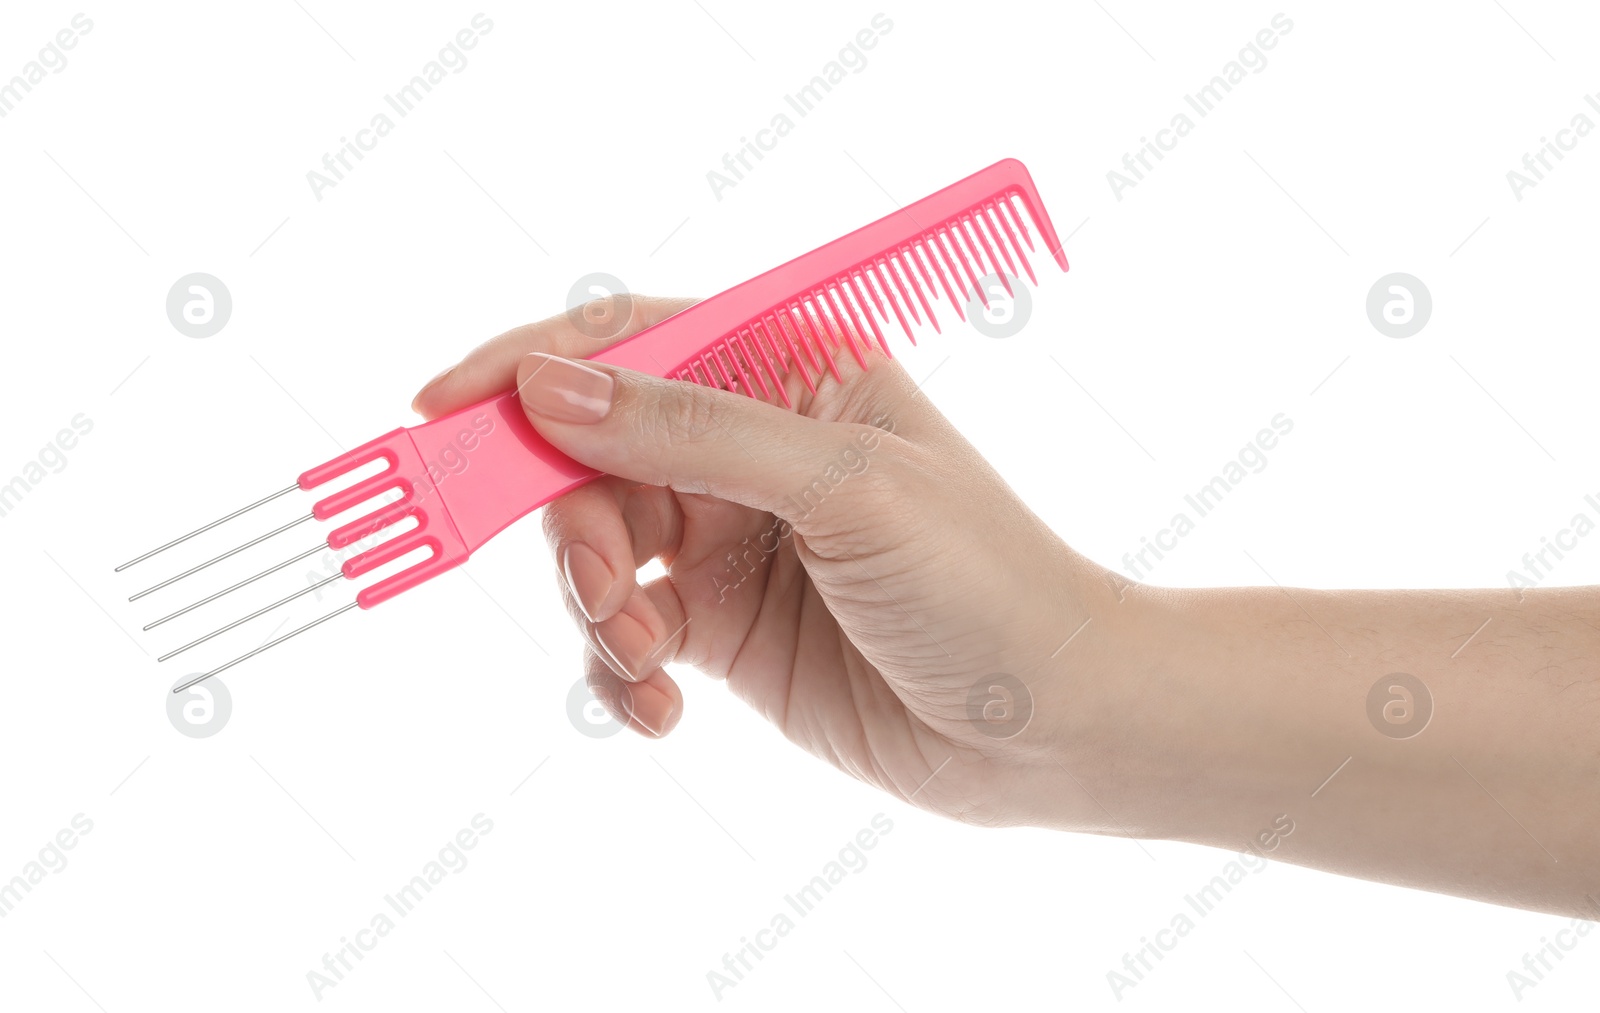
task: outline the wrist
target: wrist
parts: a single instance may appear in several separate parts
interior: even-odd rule
[[[1050,738],[1054,782],[1040,782],[1052,801],[1042,808],[1054,828],[1241,848],[1287,809],[1296,809],[1348,753],[1348,740],[1358,729],[1317,717],[1338,707],[1346,659],[1304,649],[1316,641],[1282,636],[1284,610],[1271,589],[1170,589],[1130,583],[1106,571],[1102,585],[1111,590],[1089,605],[1094,620],[1061,656],[1053,680],[1065,689]],[[1280,645],[1287,639],[1299,645],[1286,654]],[[1081,642],[1081,654],[1067,656]]]
[[[1135,583],[1085,560],[1070,579],[1070,597],[1080,616],[1039,678],[1040,749],[1027,790],[1037,826],[1139,838],[1211,842],[1232,840],[1234,824],[1253,826],[1257,808],[1272,806],[1275,775],[1244,726],[1267,719],[1238,675],[1254,665],[1240,653],[1252,643],[1227,627],[1227,613],[1215,591],[1161,588]]]
[[[1163,716],[1172,681],[1181,678],[1182,651],[1176,650],[1186,594],[1131,582],[1063,546],[1063,555],[1044,591],[1039,631],[1021,651],[1028,652],[1034,667],[1018,663],[1032,709],[1030,724],[1012,745],[1014,810],[1029,824],[1046,828],[1139,837],[1166,837],[1170,829],[1164,820],[1168,788],[1186,745],[1171,738],[1177,728]]]

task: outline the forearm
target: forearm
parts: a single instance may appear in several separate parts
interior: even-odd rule
[[[1174,591],[1130,587],[1121,606],[1137,610],[1148,634],[1124,661],[1125,671],[1095,679],[1094,711],[1118,735],[1097,734],[1098,748],[1077,752],[1072,761],[1089,776],[1073,789],[1095,792],[1133,833],[1241,850],[1287,815],[1295,829],[1271,841],[1270,857],[1339,873],[1568,915],[1600,916],[1600,594],[1583,588],[1512,591],[1317,591],[1271,588]],[[1395,672],[1420,680],[1409,707]],[[1119,738],[1127,745],[1113,760],[1108,751]]]

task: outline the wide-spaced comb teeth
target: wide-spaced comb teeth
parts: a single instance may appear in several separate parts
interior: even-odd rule
[[[872,346],[891,356],[884,330],[892,319],[914,344],[913,324],[940,327],[936,310],[945,303],[963,320],[967,301],[990,302],[982,280],[994,275],[1010,293],[1019,261],[1030,282],[1037,282],[1025,251],[1037,249],[1024,219],[1031,218],[1046,252],[1065,271],[1068,262],[1028,172],[1016,160],[1005,160],[788,263],[701,302],[590,357],[594,361],[790,403],[789,375],[814,393],[826,373],[842,380],[838,359],[847,351],[865,369]],[[600,475],[551,448],[532,428],[514,390],[416,427],[395,430],[302,474],[296,484],[117,567],[123,570],[298,489],[308,491],[380,461],[382,469],[318,500],[308,514],[133,596],[135,601],[309,520],[326,521],[362,507],[364,512],[333,529],[324,542],[149,624],[147,631],[324,551],[366,546],[330,575],[161,657],[163,661],[332,582],[360,577],[426,549],[426,556],[361,589],[354,600],[174,689],[184,689],[353,608],[369,608],[466,561],[471,553],[516,519]]]
[[[975,272],[966,252],[963,248],[959,232],[954,226],[960,223],[952,223],[952,227],[940,227],[939,236],[952,258],[963,273],[964,277],[974,290],[977,296],[987,308],[987,296],[978,282],[979,276]],[[966,286],[963,283],[963,294],[965,298]]]
[[[892,354],[876,319],[873,314],[873,308],[869,303],[865,288],[859,271],[853,271],[846,277],[850,287],[855,296],[855,302],[878,344],[886,355]]]
[[[939,323],[918,281],[914,269],[907,269],[903,262],[907,255],[907,250],[900,250],[892,260],[905,286],[913,292],[927,320],[934,328],[937,333],[941,331]]]
[[[985,274],[999,277],[1008,294],[1013,294],[1004,271],[1000,267],[993,250],[980,224],[979,225],[971,214],[962,216],[962,223],[965,233],[975,245],[974,250],[981,248],[983,256],[987,258],[989,267]],[[981,267],[983,261],[980,257],[979,262]]]
[[[952,288],[950,278],[945,269],[944,258],[939,254],[937,236],[931,236],[923,240],[920,244],[926,259],[931,262],[935,274],[938,278],[942,288],[959,318],[965,321],[965,312],[963,308],[963,300],[957,298]]]
[[[1032,239],[1022,218],[1016,214],[1010,197],[1003,197],[999,202],[1006,213],[1007,217],[1013,221],[1021,235],[1027,247],[1030,251],[1035,249]]]
[[[908,340],[915,341],[910,325],[901,309],[900,304],[893,287],[885,282],[885,273],[881,262],[870,266],[867,270],[867,276],[877,284]]]
[[[992,235],[996,237],[996,241],[1006,261],[1008,271],[1015,275],[1016,268],[1011,255],[1013,247],[1018,257],[1026,264],[1026,259],[1017,243],[1015,235],[1007,228],[1003,230],[994,203],[989,203],[983,208],[981,214]],[[1027,271],[1031,283],[1035,281],[1030,266]],[[1000,239],[1003,231],[1008,242]]]

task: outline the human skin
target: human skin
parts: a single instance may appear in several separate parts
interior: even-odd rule
[[[1569,916],[1600,918],[1600,605],[1589,589],[1439,590],[1166,589],[1130,582],[1074,551],[1037,518],[890,359],[871,351],[864,372],[847,352],[813,395],[791,374],[792,411],[764,399],[577,361],[693,303],[641,297],[597,309],[631,314],[626,327],[602,342],[564,315],[489,340],[423,389],[413,407],[429,419],[518,386],[531,422],[557,449],[607,475],[546,506],[543,520],[571,615],[586,640],[585,673],[599,700],[638,733],[668,735],[683,716],[683,694],[662,665],[687,664],[721,681],[799,746],[903,800],[964,822],[1180,840],[1241,851],[1285,814],[1295,829],[1274,843],[1270,857],[1337,873]],[[1422,680],[1433,714],[1407,739],[1381,734],[1366,705],[1374,683],[1400,671]],[[1027,724],[1006,738],[970,703],[975,699]],[[667,573],[641,587],[634,571],[656,557]]]

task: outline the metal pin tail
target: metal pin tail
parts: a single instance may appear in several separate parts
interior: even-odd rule
[[[164,662],[268,612],[343,578],[343,573],[336,572],[196,639],[159,657],[157,662]],[[219,599],[250,584],[325,550],[328,546],[322,542],[311,548],[167,615],[142,628],[147,631]],[[149,559],[301,488],[297,482],[145,553],[114,569],[119,572]],[[311,512],[131,596],[128,601],[136,601],[315,518]],[[189,680],[174,688],[173,693],[178,694],[258,654],[357,606],[359,602],[351,602],[332,612],[274,639],[235,659]]]
[[[180,693],[270,648],[352,609],[358,607],[358,602],[353,601],[330,613],[323,616],[265,644],[227,663],[201,675],[195,677],[173,689],[174,694]]]
[[[167,543],[115,568],[113,572],[119,572],[197,536],[241,515],[297,490],[301,487],[296,483],[180,537]]]

